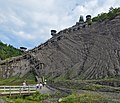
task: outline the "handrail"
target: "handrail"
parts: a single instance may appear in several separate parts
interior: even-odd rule
[[[6,86],[0,86],[0,88],[7,87],[14,87],[12,88],[17,87],[25,87],[23,86],[8,86],[4,85]],[[27,87],[36,87],[34,85],[32,86],[24,86]]]
[[[37,90],[35,85],[30,86],[32,85],[28,86],[0,86],[0,95],[10,95],[11,96],[13,94],[21,94],[19,95],[24,94],[29,94],[35,92]]]

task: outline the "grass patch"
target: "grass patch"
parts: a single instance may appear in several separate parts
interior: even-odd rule
[[[66,97],[61,98],[60,103],[108,103],[107,100],[108,102],[108,98],[99,94],[93,94],[87,93],[79,94],[75,93],[77,94],[73,94]]]
[[[24,77],[20,78],[19,76],[16,76],[5,79],[0,79],[0,85],[22,85],[22,84],[24,80],[29,84],[36,84],[36,82],[35,75],[31,72],[27,73]]]
[[[24,78],[20,78],[12,77],[11,78],[5,79],[0,79],[0,85],[22,85],[22,84],[24,80],[29,84],[35,84],[37,82],[34,80]]]
[[[96,81],[92,81],[88,80],[90,81],[86,80],[64,80],[62,81],[54,81],[50,83],[52,85],[56,87],[68,88],[69,89],[84,90],[98,91],[107,92],[115,92],[120,93],[120,87],[114,87],[106,85],[95,84]]]

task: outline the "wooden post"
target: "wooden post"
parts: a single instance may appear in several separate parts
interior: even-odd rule
[[[9,92],[11,97],[11,87],[9,87]]]
[[[5,85],[4,87],[4,93],[5,91]]]
[[[28,92],[30,95],[30,87],[28,85]]]
[[[21,94],[21,85],[19,90],[20,96]]]

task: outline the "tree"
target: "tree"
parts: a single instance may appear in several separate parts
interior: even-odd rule
[[[12,45],[8,45],[3,43],[0,41],[0,58],[3,60],[8,58],[17,56],[22,54],[22,52],[18,49],[14,48]]]

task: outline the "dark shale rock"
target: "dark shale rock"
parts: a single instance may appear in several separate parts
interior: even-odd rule
[[[60,32],[43,44],[25,53],[23,56],[14,58],[12,60],[1,62],[1,68],[2,72],[0,72],[1,74],[1,78],[4,77],[6,78],[11,76],[18,75],[21,77],[25,75],[28,71],[34,70],[34,71],[38,77],[45,75],[48,77],[54,77],[52,78],[63,77],[69,79],[98,79],[112,77],[117,78],[115,77],[120,77],[120,15],[119,15],[114,18],[115,19],[105,21],[98,23],[92,24],[92,25],[88,27],[82,28],[77,25],[71,27]]]

